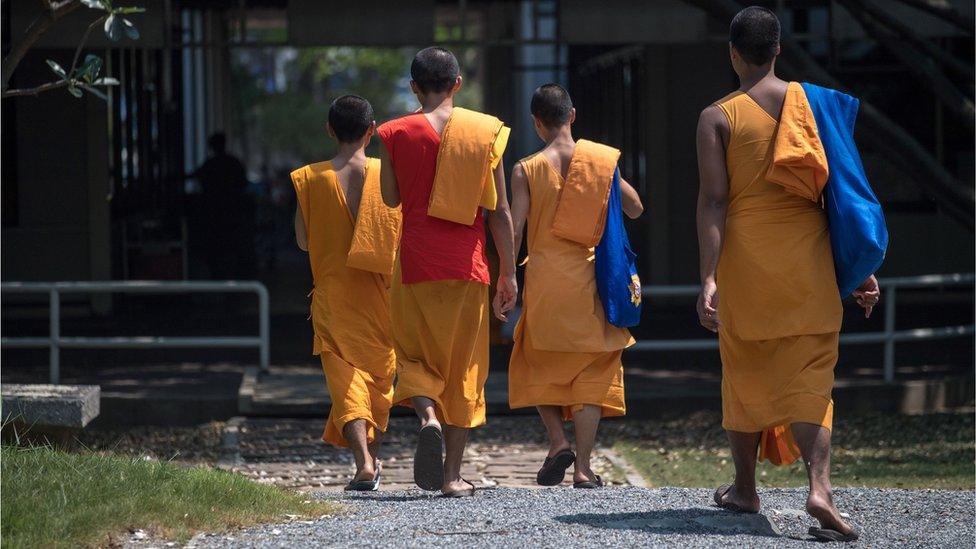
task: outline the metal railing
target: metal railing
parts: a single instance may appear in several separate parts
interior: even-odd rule
[[[894,381],[895,343],[901,341],[936,340],[973,335],[976,331],[974,324],[900,330],[896,330],[896,314],[898,290],[902,288],[917,288],[973,286],[976,276],[972,273],[942,274],[878,279],[882,290],[882,303],[884,311],[884,330],[879,332],[868,332],[841,334],[840,344],[871,344],[884,343],[883,373],[885,382]],[[718,337],[711,338],[672,340],[640,340],[628,350],[647,351],[690,350],[709,350],[718,348]],[[647,285],[642,287],[642,296],[650,297],[698,296],[700,289],[697,285],[667,286]]]
[[[60,349],[133,349],[214,347],[225,348],[240,348],[257,347],[260,353],[260,365],[263,370],[268,370],[270,357],[269,340],[269,298],[267,289],[262,283],[255,281],[94,281],[90,282],[63,282],[41,283],[10,282],[0,284],[0,292],[7,294],[45,293],[49,295],[49,337],[0,337],[0,346],[14,348],[50,348],[49,370],[50,384],[60,383]],[[125,337],[66,337],[61,335],[60,322],[60,295],[66,293],[122,293],[155,294],[198,293],[253,293],[257,295],[259,306],[259,333],[257,337],[159,337],[147,336]]]

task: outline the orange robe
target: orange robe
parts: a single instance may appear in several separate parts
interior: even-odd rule
[[[358,217],[355,221],[330,162],[320,162],[295,170],[291,175],[307,231],[310,262],[314,281],[311,309],[314,337],[313,354],[320,356],[332,403],[323,436],[325,441],[338,446],[348,446],[342,430],[347,422],[357,419],[367,420],[369,441],[374,440],[377,431],[386,431],[392,401],[395,361],[390,322],[390,273],[396,238],[399,231],[398,211],[379,209],[379,159],[369,159]],[[380,271],[376,272],[351,267],[350,263]]]
[[[509,401],[512,408],[546,405],[561,406],[565,419],[570,419],[573,412],[588,404],[602,407],[603,417],[624,415],[625,409],[621,351],[635,342],[628,330],[612,326],[607,320],[597,291],[592,247],[556,236],[553,227],[564,181],[561,176],[542,154],[536,154],[520,162],[528,180],[531,199],[528,220],[528,258],[526,262],[523,313],[515,329],[513,350],[509,367]],[[595,203],[592,207],[599,209],[602,205]],[[612,166],[606,178],[612,176]]]
[[[397,383],[393,400],[396,405],[411,406],[412,397],[425,397],[434,400],[436,415],[443,424],[471,429],[486,422],[484,387],[489,370],[489,329],[490,315],[487,284],[475,280],[436,279],[404,284],[397,271],[394,281],[392,299],[393,330],[397,359]],[[474,227],[484,232],[483,222],[477,219],[479,208],[493,209],[497,198],[492,173],[502,158],[510,130],[495,117],[455,107],[438,145],[436,163],[426,215]],[[406,195],[405,182],[398,177],[402,196]]]
[[[783,187],[781,170],[770,170],[779,123],[747,95],[737,91],[716,103],[728,117],[731,132],[726,154],[729,183],[729,203],[724,241],[716,275],[719,293],[720,347],[722,363],[723,428],[743,432],[763,432],[760,457],[778,464],[790,463],[800,456],[788,426],[799,421],[832,428],[833,405],[831,394],[837,357],[842,310],[836,283],[826,215],[819,203]]]

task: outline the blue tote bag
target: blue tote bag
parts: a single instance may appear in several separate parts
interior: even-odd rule
[[[619,169],[615,169],[609,195],[605,228],[601,239],[595,249],[595,268],[597,289],[605,310],[607,320],[614,326],[626,328],[639,325],[641,313],[641,285],[636,266],[636,254],[632,251],[623,221],[621,201]]]
[[[818,133],[826,154],[829,170],[829,175],[824,191],[825,208],[828,216],[831,243],[838,287],[842,298],[849,296],[855,289],[879,268],[884,259],[888,242],[888,233],[880,204],[867,180],[853,134],[859,103],[858,99],[838,91],[806,83],[801,83],[816,121]]]

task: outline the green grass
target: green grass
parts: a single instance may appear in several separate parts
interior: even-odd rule
[[[237,474],[206,468],[187,468],[164,462],[91,454],[65,453],[45,447],[27,448],[4,446],[0,452],[0,473],[2,477],[2,544],[5,548],[107,546],[132,529],[142,529],[155,536],[184,542],[197,531],[223,531],[262,522],[287,520],[284,515],[317,516],[334,511],[326,504],[309,501],[301,495],[254,483]]]
[[[862,416],[839,421],[834,425],[832,453],[832,482],[836,487],[851,486],[902,488],[974,489],[974,422],[972,413],[962,414],[936,414],[921,416],[877,415]],[[734,470],[724,434],[719,427],[720,418],[708,414],[660,424],[653,433],[621,433],[615,438],[614,449],[628,460],[652,486],[713,487],[732,480]],[[757,468],[757,480],[760,486],[773,487],[806,486],[807,480],[802,460],[790,466],[778,467],[763,461]]]

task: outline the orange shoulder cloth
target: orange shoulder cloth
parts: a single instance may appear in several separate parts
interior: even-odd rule
[[[437,157],[435,173],[428,211],[430,216],[466,225],[473,225],[479,206],[491,210],[495,208],[497,199],[492,172],[499,162],[507,144],[510,131],[497,117],[461,108],[455,107],[443,131]]]
[[[829,174],[826,155],[818,133],[815,119],[802,86],[795,82],[790,82],[784,102],[779,124],[773,146],[773,157],[766,175],[768,181],[784,186],[786,190],[815,202],[819,202]]]
[[[570,162],[566,180],[560,191],[551,231],[554,235],[566,239],[591,247],[597,245],[602,237],[606,220],[610,187],[620,154],[620,150],[601,144],[581,139],[577,142]]]
[[[384,275],[392,276],[400,237],[401,213],[399,208],[392,209],[386,206],[382,199],[380,185],[380,159],[368,158],[361,200],[346,263],[347,267],[378,273]]]

